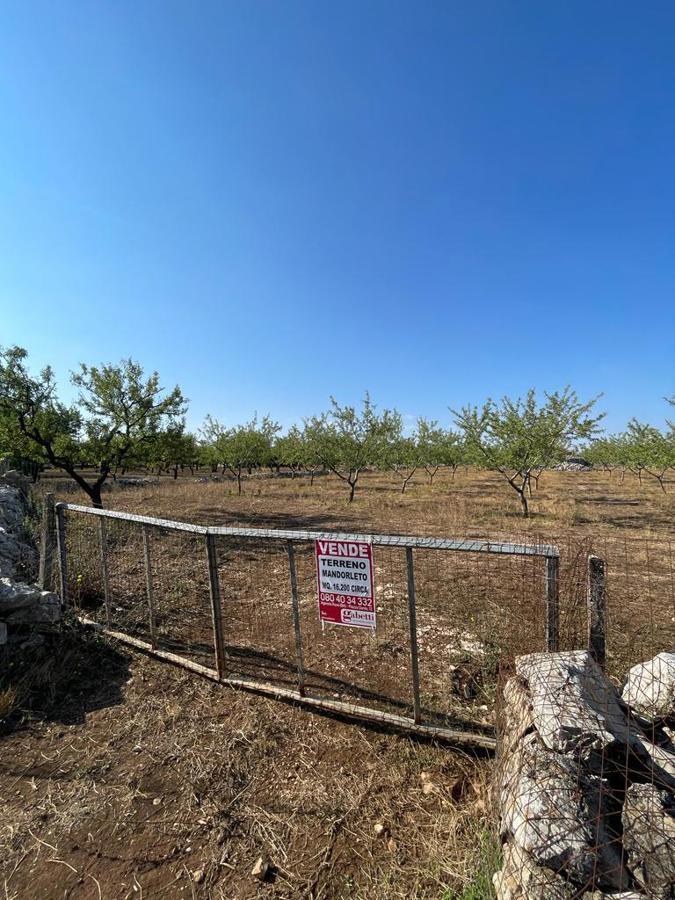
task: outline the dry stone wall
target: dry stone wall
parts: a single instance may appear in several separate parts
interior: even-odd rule
[[[41,590],[38,585],[18,580],[18,572],[36,568],[36,554],[34,548],[24,537],[23,524],[28,502],[28,482],[18,472],[9,472],[0,478],[0,647],[20,646],[26,642],[35,643],[35,635],[44,628],[58,623],[61,617],[61,602],[56,594]]]
[[[665,653],[629,671],[621,696],[587,651],[530,654],[516,659],[516,675],[505,684],[499,767],[500,836],[502,844],[502,869],[492,878],[498,900],[550,898],[556,900],[616,898],[622,900],[647,897],[674,900],[675,892],[675,653]]]

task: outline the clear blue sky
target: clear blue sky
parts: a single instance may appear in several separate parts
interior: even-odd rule
[[[447,406],[571,383],[583,397],[604,391],[609,427],[619,429],[632,414],[661,424],[667,412],[662,395],[675,392],[675,5],[671,2],[359,2],[102,0],[5,0],[0,11],[0,344],[24,344],[39,365],[50,361],[63,381],[79,360],[95,363],[130,355],[183,387],[191,402],[190,424],[197,426],[207,411],[231,423],[259,410],[287,423],[325,407],[329,394],[354,402],[368,387],[377,403],[450,421]]]

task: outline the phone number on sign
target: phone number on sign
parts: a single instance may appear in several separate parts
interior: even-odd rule
[[[373,605],[373,601],[372,597],[359,597],[347,596],[343,594],[325,593],[320,593],[320,599],[322,603],[338,605],[342,607],[348,607],[372,609]]]

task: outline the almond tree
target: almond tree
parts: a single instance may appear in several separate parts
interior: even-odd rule
[[[452,480],[454,481],[456,470],[465,458],[464,449],[460,435],[450,429],[442,429],[436,420],[430,420],[420,417],[417,421],[417,440],[423,467],[429,477],[429,485],[433,485],[433,480],[439,469],[444,465],[452,470]]]
[[[313,417],[305,421],[305,433],[310,451],[320,461],[323,466],[332,472],[348,486],[350,504],[353,500],[360,474],[364,468],[381,464],[387,453],[387,446],[397,437],[400,417],[395,411],[385,409],[379,415],[367,392],[360,411],[353,407],[340,405],[331,396],[331,409],[322,415]]]
[[[623,458],[623,450],[620,437],[615,435],[608,435],[594,440],[585,451],[585,458],[594,465],[600,466],[604,471],[608,473],[610,480],[615,467],[624,465]]]
[[[291,473],[291,477],[295,477],[297,470],[303,466],[305,458],[305,450],[303,436],[301,430],[293,424],[286,434],[276,438],[273,449],[273,467],[275,467],[278,474],[281,467],[287,467]]]
[[[533,472],[562,462],[572,451],[577,443],[593,437],[604,414],[590,415],[597,398],[582,404],[573,390],[568,386],[562,392],[544,393],[545,401],[541,406],[537,402],[535,390],[530,390],[524,399],[512,400],[505,396],[499,405],[489,398],[482,408],[467,405],[458,411],[452,411],[467,446],[486,467],[500,473],[519,497],[524,518],[529,516],[528,491]]]
[[[27,351],[16,346],[0,352],[0,411],[10,419],[16,434],[29,443],[40,460],[65,471],[89,497],[94,507],[102,507],[101,489],[110,474],[129,460],[139,456],[154,434],[183,416],[187,405],[178,385],[166,394],[161,386],[157,371],[145,378],[142,366],[130,359],[122,360],[119,364],[94,367],[81,364],[79,371],[71,375],[71,382],[80,390],[76,404],[67,405],[58,400],[53,370],[47,366],[36,377],[30,374],[26,365]],[[97,470],[96,478],[89,481],[82,470],[93,465]]]
[[[391,459],[389,466],[397,479],[401,482],[401,494],[405,493],[407,486],[423,462],[423,457],[417,434],[410,436],[397,436],[387,449],[388,455]]]
[[[237,478],[238,494],[242,494],[242,475],[245,470],[250,474],[253,469],[269,465],[273,458],[273,447],[276,436],[281,426],[265,415],[259,422],[256,414],[248,423],[227,429],[211,416],[207,416],[201,432],[210,446],[213,458],[223,465],[223,469],[231,472]]]
[[[642,480],[642,473],[645,472],[656,480],[665,494],[666,492],[664,481],[667,470],[675,465],[675,435],[662,433],[658,428],[640,422],[636,419],[631,419],[625,432],[622,436],[627,468],[635,473],[641,484]]]
[[[185,431],[185,423],[181,421],[174,424],[155,434],[149,444],[143,460],[149,468],[156,468],[158,474],[164,471],[172,471],[174,480],[178,478],[178,470],[187,466],[193,473],[199,457],[199,449],[197,441],[194,435]]]

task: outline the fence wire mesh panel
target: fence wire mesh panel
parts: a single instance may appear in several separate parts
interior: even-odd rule
[[[624,671],[619,688],[584,649],[551,654],[532,654],[516,658],[514,675],[505,684],[501,696],[499,786],[502,865],[494,880],[498,896],[582,898],[613,896],[629,898],[673,898],[675,889],[675,653],[663,652]]]
[[[105,614],[98,616],[104,605],[102,569],[100,562],[99,529],[98,519],[92,516],[82,516],[65,511],[63,515],[66,526],[65,536],[66,556],[69,564],[67,569],[68,583],[68,597],[73,606],[98,621],[105,622]],[[58,578],[55,570],[53,580],[54,585],[58,585]]]
[[[415,550],[415,565],[418,650],[423,714],[437,721],[467,719],[484,720],[493,708],[500,660],[512,658],[519,653],[546,649],[545,559],[539,556],[512,556],[492,554],[456,554],[425,550]]]
[[[670,540],[651,537],[647,539],[595,540],[592,551],[605,560],[607,585],[608,672],[617,677],[622,678],[629,666],[646,660],[665,649],[675,649],[675,543]]]
[[[204,536],[166,528],[146,526],[146,530],[152,580],[151,601],[153,609],[156,647],[186,657],[200,664],[212,668],[216,665],[206,542]],[[145,600],[145,618],[149,622],[146,581],[144,573],[142,593]],[[143,550],[139,559],[143,561]]]
[[[307,692],[310,696],[327,696],[349,703],[361,704],[373,709],[411,717],[413,709],[410,663],[410,639],[407,606],[405,547],[376,547],[374,553],[374,573],[376,629],[353,628],[327,623],[322,627],[317,610],[317,581],[313,546],[299,558],[300,609]]]
[[[217,536],[215,540],[221,601],[221,615],[224,651],[224,675],[233,677],[274,683],[293,690],[297,687],[297,676],[289,568],[286,542],[282,540],[270,540]]]
[[[489,730],[500,659],[550,645],[552,628],[557,642],[558,613],[557,552],[554,547],[377,535],[321,535],[308,532],[203,527],[63,504],[56,511],[63,521],[69,599],[88,618],[155,650],[203,667],[222,678],[304,697],[308,702],[432,728]],[[315,538],[371,544],[376,627],[353,628],[321,621],[319,614]]]

